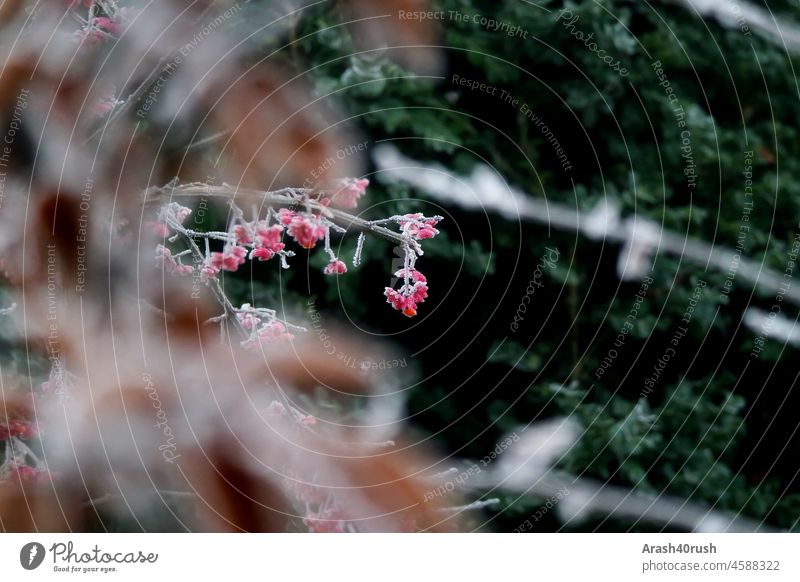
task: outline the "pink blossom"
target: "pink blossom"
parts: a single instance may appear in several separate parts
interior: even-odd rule
[[[207,263],[201,268],[200,275],[201,281],[206,282],[215,279],[218,274],[220,269],[212,264]]]
[[[181,205],[177,203],[171,203],[169,206],[174,213],[175,217],[180,224],[183,224],[186,219],[193,211],[189,208]]]
[[[172,259],[172,254],[170,250],[166,246],[159,244],[156,248],[156,253],[155,253],[157,265],[159,266],[163,266],[165,262]]]
[[[324,269],[324,274],[329,275],[339,274],[343,274],[347,272],[347,268],[346,264],[342,261],[337,259],[338,260],[332,260]]]
[[[300,420],[300,424],[304,426],[312,426],[316,424],[317,422],[316,418],[310,415],[304,415]]]
[[[261,323],[261,319],[254,312],[249,304],[245,304],[241,306],[241,311],[237,313],[237,318],[245,330],[251,330],[257,327]]]
[[[46,481],[54,478],[58,475],[43,469],[39,469],[26,465],[17,465],[10,470],[7,474],[5,480],[0,480],[0,483],[13,483],[42,481]]]
[[[171,252],[168,248],[161,244],[158,244],[156,248],[155,258],[156,266],[163,268],[169,272],[173,272],[177,267],[177,263],[173,257]]]
[[[179,203],[173,202],[163,208],[159,214],[158,221],[145,221],[144,226],[154,234],[161,238],[169,237],[170,231],[167,225],[168,220],[175,220],[181,225],[192,212],[190,208],[180,205]]]
[[[261,261],[266,261],[271,259],[276,255],[273,251],[267,248],[261,247],[253,250],[250,255],[250,259],[258,259]]]
[[[263,325],[258,332],[259,337],[262,341],[289,340],[293,339],[295,337],[288,332],[284,324],[277,321],[273,321]]]
[[[322,225],[317,218],[313,216],[295,215],[292,219],[287,230],[288,234],[294,238],[301,247],[310,249],[316,246],[317,242],[326,236],[327,228]]]
[[[417,315],[417,303],[413,297],[404,295],[400,292],[389,287],[386,287],[384,293],[387,298],[387,302],[391,304],[394,309],[401,311],[408,317],[412,317]]]
[[[409,280],[415,283],[418,282],[426,283],[427,281],[426,277],[419,271],[415,269],[407,269],[403,268],[395,272],[395,276],[401,278],[405,279],[407,274],[409,279]]]
[[[79,42],[93,45],[101,43],[121,34],[123,30],[122,20],[128,15],[124,10],[121,10],[111,17],[103,16],[99,16],[94,18],[91,23],[77,32],[77,37]]]
[[[234,233],[236,240],[237,244],[244,245],[251,244],[253,240],[250,230],[250,228],[244,225],[236,225],[234,228]]]
[[[241,345],[246,349],[254,349],[261,344],[288,341],[294,339],[294,336],[288,332],[286,328],[281,322],[276,321],[272,321],[262,325],[252,337],[242,342]]]
[[[118,19],[114,18],[114,19],[106,17],[96,17],[94,20],[94,25],[101,30],[110,34],[117,35],[122,32],[122,26]]]
[[[170,221],[174,221],[183,224],[186,219],[192,213],[191,209],[176,202],[172,202],[163,208],[159,214],[159,222],[167,224]]]
[[[6,479],[9,481],[21,481],[23,482],[35,480],[38,476],[38,472],[35,468],[25,465],[21,465],[12,469],[7,475]]]
[[[364,194],[369,183],[369,179],[360,179],[349,178],[341,180],[338,188],[330,195],[331,204],[343,208],[356,208],[358,203],[358,199]]]
[[[406,220],[400,222],[402,232],[418,240],[431,239],[440,232],[435,228],[441,218],[426,218],[421,213],[405,214]]]
[[[295,216],[294,212],[290,210],[285,208],[281,208],[278,212],[278,218],[281,224],[288,226],[292,221]]]
[[[169,273],[181,276],[189,275],[193,273],[193,269],[191,266],[179,264],[173,257],[171,252],[168,248],[161,244],[156,247],[156,266],[163,268]]]
[[[394,309],[401,311],[408,317],[414,317],[417,313],[417,305],[425,301],[428,295],[427,281],[424,275],[415,269],[400,269],[394,274],[398,277],[402,277],[404,282],[399,291],[389,287],[385,288],[384,294],[387,298],[387,302],[391,304]],[[409,282],[405,283],[406,276]]]
[[[26,420],[11,420],[6,423],[0,423],[0,440],[4,440],[10,437],[15,437],[23,439],[30,439],[38,436],[38,429],[34,423]]]
[[[255,248],[251,255],[252,258],[257,258],[260,260],[269,260],[285,248],[285,244],[281,240],[283,231],[283,227],[279,225],[267,226],[267,224],[262,222],[256,229]]]
[[[210,264],[218,270],[221,269],[234,272],[238,270],[239,266],[245,263],[245,259],[247,255],[247,250],[243,247],[234,245],[226,248],[223,252],[212,252],[210,258]]]

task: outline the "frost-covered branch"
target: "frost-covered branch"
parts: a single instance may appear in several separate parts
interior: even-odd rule
[[[200,277],[212,290],[224,309],[225,317],[231,316],[237,311],[226,297],[217,276],[222,271],[236,271],[247,259],[265,261],[278,257],[283,268],[289,268],[288,259],[295,253],[286,249],[285,234],[304,249],[313,249],[321,240],[329,261],[323,272],[327,275],[341,275],[347,273],[347,266],[336,254],[331,246],[331,232],[345,236],[350,228],[359,232],[352,264],[358,267],[367,233],[395,242],[403,252],[403,267],[392,274],[403,282],[398,290],[391,286],[384,288],[384,295],[391,306],[410,318],[416,315],[418,305],[427,299],[428,286],[427,279],[416,267],[417,259],[424,254],[420,241],[435,237],[439,233],[435,226],[442,220],[441,216],[426,217],[419,213],[392,216],[370,221],[335,207],[355,208],[369,182],[365,179],[345,179],[335,183],[329,188],[315,190],[287,188],[271,192],[237,189],[227,185],[217,186],[197,183],[182,185],[173,182],[166,186],[148,190],[145,194],[145,205],[160,204],[158,220],[147,224],[155,233],[171,243],[183,236],[190,249],[174,252],[163,244],[158,246],[156,252],[157,263],[171,273],[180,276],[195,275],[195,267],[182,263],[182,257],[191,253],[195,263],[201,263]],[[227,201],[231,208],[229,225],[227,231],[199,231],[183,226],[192,210],[176,201],[195,198],[218,199]],[[250,342],[256,342],[265,333],[271,340],[276,336],[285,338],[291,325],[276,319],[274,312],[264,313],[271,328],[238,326]],[[248,221],[237,203],[248,202],[253,205],[253,217]],[[236,315],[240,322],[259,317],[257,313],[244,314],[240,311]],[[223,250],[211,252],[210,241],[223,244]],[[201,250],[195,239],[203,239],[206,252]],[[397,225],[399,233],[386,227],[390,224]]]
[[[385,228],[380,221],[370,221],[341,210],[327,206],[308,196],[314,195],[317,191],[306,188],[285,188],[273,191],[262,191],[250,189],[241,189],[227,185],[217,186],[199,183],[193,183],[172,187],[152,188],[147,191],[145,201],[148,205],[180,200],[190,200],[205,197],[226,202],[240,200],[251,202],[258,202],[265,206],[282,206],[298,208],[301,204],[313,212],[319,212],[336,224],[344,228],[351,228],[357,231],[366,232],[397,244],[404,244],[406,240],[403,235]],[[413,240],[411,244],[416,248],[420,246]]]

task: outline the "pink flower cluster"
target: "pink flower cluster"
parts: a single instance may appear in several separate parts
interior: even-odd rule
[[[23,464],[10,465],[3,473],[3,476],[0,476],[0,486],[18,483],[44,482],[48,482],[57,477],[57,474],[51,473],[47,470],[38,468]]]
[[[350,178],[340,181],[334,188],[323,191],[316,200],[297,196],[297,203],[303,210],[284,208],[269,211],[266,218],[255,217],[251,222],[244,220],[242,211],[233,205],[234,218],[227,231],[202,233],[189,230],[181,226],[192,211],[174,202],[163,208],[157,221],[145,224],[158,236],[168,238],[174,234],[182,234],[190,239],[205,238],[206,253],[199,273],[201,281],[208,283],[216,279],[222,271],[235,272],[248,260],[268,261],[278,256],[284,269],[289,267],[286,258],[295,254],[287,248],[285,234],[303,249],[314,249],[322,240],[329,259],[322,272],[330,277],[348,273],[348,267],[332,250],[330,240],[332,231],[343,233],[345,229],[334,222],[335,217],[342,217],[319,206],[336,205],[349,208],[355,207],[369,184],[367,179]],[[404,267],[394,274],[404,282],[399,289],[384,287],[384,294],[389,304],[408,317],[416,316],[419,305],[428,298],[428,283],[426,277],[414,267],[416,259],[423,254],[419,241],[430,239],[440,234],[436,227],[443,218],[439,216],[427,217],[420,213],[413,213],[372,221],[374,225],[393,223],[399,226],[405,258]],[[263,320],[254,312],[240,315],[241,324],[251,335],[242,345],[251,349],[270,341],[292,339],[285,325],[275,320],[272,315]],[[178,275],[193,274],[193,268],[181,264],[180,259],[188,250],[174,255],[163,245],[159,245],[156,252],[157,262],[169,272]],[[364,237],[361,233],[353,260],[354,265],[359,265]],[[222,250],[212,252],[209,248],[211,240],[224,242]]]
[[[399,222],[402,233],[416,240],[430,239],[440,233],[435,227],[441,219],[441,217],[426,218],[421,213],[405,214]]]
[[[405,267],[395,272],[396,277],[402,278],[403,284],[397,290],[392,287],[385,287],[384,292],[388,303],[395,309],[401,312],[408,317],[413,317],[417,315],[417,306],[428,298],[428,286],[426,277],[414,267],[417,257],[422,255],[422,251],[418,241],[435,237],[439,232],[435,227],[443,218],[439,216],[427,217],[419,213],[396,216],[381,222],[395,221],[399,226],[401,233],[408,242],[404,245],[405,259]]]
[[[364,195],[369,184],[369,179],[363,179],[347,178],[340,181],[336,188],[324,195],[321,199],[322,203],[329,204],[342,208],[356,208],[360,197]]]
[[[322,224],[320,218],[312,214],[302,214],[294,213],[286,209],[281,209],[281,222],[288,220],[287,227],[287,233],[302,247],[306,249],[311,249],[315,247],[318,241],[325,238],[328,228]]]
[[[35,422],[24,419],[7,419],[6,422],[0,422],[0,440],[10,441],[6,444],[6,449],[17,453],[6,457],[5,461],[0,465],[0,485],[7,485],[17,483],[50,479],[52,476],[48,471],[27,465],[24,460],[25,454],[20,455],[19,449],[22,445],[21,440],[16,443],[16,439],[31,439],[39,436],[39,432]]]
[[[347,272],[347,265],[342,261],[337,259],[331,261],[324,269],[324,274],[329,275],[336,275],[343,274]]]
[[[425,301],[428,295],[427,279],[424,275],[415,269],[412,268],[408,269],[404,268],[396,271],[395,276],[403,279],[403,284],[399,290],[396,290],[391,287],[386,287],[384,293],[387,298],[387,302],[391,304],[393,308],[401,312],[408,317],[412,317],[417,315],[417,305]]]
[[[193,272],[193,267],[188,265],[184,265],[174,258],[171,251],[160,243],[156,248],[156,266],[163,268],[169,273],[181,276],[191,275]]]
[[[176,222],[182,225],[192,212],[189,208],[174,202],[167,205],[161,210],[157,221],[146,221],[144,225],[151,233],[160,238],[166,238],[170,236],[170,228],[167,222]]]
[[[23,420],[11,420],[6,423],[0,423],[0,440],[5,440],[11,437],[14,437],[24,439],[30,439],[38,436],[38,431],[35,423]]]
[[[246,262],[247,252],[245,247],[234,245],[229,245],[221,252],[211,252],[206,264],[215,270],[215,274],[222,270],[233,272],[237,271],[239,267]]]
[[[88,45],[97,45],[114,38],[120,34],[123,29],[123,25],[119,16],[109,17],[100,16],[95,18],[88,24],[77,32],[77,38],[80,43],[84,43]]]
[[[305,213],[295,212],[282,207],[277,213],[277,224],[272,224],[267,220],[260,220],[253,223],[242,222],[233,226],[232,233],[233,242],[227,245],[223,252],[211,252],[200,274],[204,281],[215,278],[220,270],[235,271],[243,264],[248,254],[247,248],[252,248],[248,256],[252,260],[266,261],[285,253],[286,244],[282,241],[284,232],[297,242],[302,248],[311,249],[328,236],[330,228],[319,215],[309,212]],[[347,273],[347,266],[333,256],[331,262],[324,268],[324,273],[330,275]]]
[[[267,221],[259,221],[254,224],[246,223],[235,225],[233,231],[236,243],[240,245],[252,245],[254,249],[254,253],[258,250],[264,250],[263,256],[257,256],[262,260],[269,260],[286,247],[281,240],[283,230],[283,226],[279,224],[270,226]]]
[[[250,336],[240,344],[246,349],[255,349],[264,344],[294,340],[294,336],[289,332],[284,324],[274,319],[269,319],[265,321],[258,311],[249,304],[243,304],[237,314],[237,318],[244,329],[250,332]]]
[[[75,34],[79,44],[98,45],[121,35],[125,26],[125,22],[130,20],[131,15],[129,8],[119,8],[113,3],[102,3],[94,7],[95,15],[90,15],[84,26]],[[80,7],[92,8],[95,4],[94,0],[64,0],[67,7],[72,9]],[[98,13],[102,7],[103,12]]]
[[[19,465],[9,470],[5,477],[5,481],[12,482],[26,482],[42,480],[46,480],[49,474],[46,470],[40,470],[27,465]]]

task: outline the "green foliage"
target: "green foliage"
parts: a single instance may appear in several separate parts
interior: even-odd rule
[[[482,457],[506,429],[552,415],[573,415],[585,429],[578,446],[562,461],[563,469],[650,492],[675,494],[790,529],[800,513],[800,491],[794,477],[799,442],[789,410],[798,405],[792,353],[772,343],[756,359],[750,356],[755,334],[741,326],[742,309],[751,302],[767,308],[775,301],[736,276],[731,293],[722,293],[727,273],[710,272],[677,257],[657,256],[652,282],[621,346],[614,344],[635,304],[639,282],[619,284],[615,270],[618,248],[477,213],[435,209],[447,217],[418,266],[432,282],[426,318],[408,334],[409,322],[391,318],[380,294],[391,265],[391,248],[373,240],[365,247],[364,265],[326,290],[323,308],[375,326],[411,352],[424,383],[413,390],[410,403],[418,421],[452,449]],[[466,20],[444,20],[441,34],[448,66],[440,79],[412,75],[393,63],[393,50],[358,54],[335,9],[325,4],[310,10],[296,34],[309,36],[295,48],[309,65],[316,92],[343,107],[370,141],[393,140],[409,155],[441,163],[466,174],[477,163],[490,163],[512,184],[532,195],[586,210],[607,196],[616,200],[625,214],[642,214],[679,233],[734,248],[745,224],[744,254],[782,272],[800,216],[800,142],[795,118],[797,61],[764,39],[703,21],[675,5],[616,0],[597,2],[518,1],[438,0],[436,9],[483,15],[518,26],[527,36],[512,37]],[[509,327],[544,246],[558,246],[562,258],[534,296],[519,333],[512,337]],[[386,202],[390,212],[430,211],[424,192],[386,185],[371,175],[370,203]],[[568,30],[558,16],[564,8],[580,17],[575,25],[628,69],[621,76]],[[680,326],[688,328],[652,392],[643,396],[643,386]],[[564,171],[547,140],[525,112],[535,112],[548,125],[568,155],[573,170]],[[691,187],[681,149],[683,131],[689,131],[696,183]],[[498,87],[496,94],[474,91],[452,82],[453,75]],[[688,325],[681,321],[700,280],[707,285]],[[746,197],[743,175],[747,151],[752,151],[753,197]],[[514,529],[521,517],[511,509],[492,522],[501,529]],[[670,102],[652,64],[658,60],[678,101]],[[619,355],[603,374],[596,373],[612,348]],[[519,101],[516,106],[497,97],[502,89]],[[754,203],[746,224],[742,219],[747,201]],[[775,2],[776,13],[789,9],[788,2]],[[307,281],[289,287],[307,293]]]

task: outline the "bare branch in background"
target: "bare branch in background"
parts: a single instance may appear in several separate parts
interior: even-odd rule
[[[791,320],[773,311],[768,312],[757,308],[748,308],[744,315],[743,322],[755,332],[761,334],[763,337],[773,339],[785,343],[790,343],[796,347],[800,347],[800,331],[797,320]]]
[[[585,211],[534,198],[514,188],[487,166],[478,166],[469,177],[458,178],[442,166],[415,161],[400,154],[394,147],[384,144],[375,149],[374,160],[385,179],[410,184],[441,201],[468,209],[495,212],[507,218],[538,223],[561,230],[580,233],[590,238],[625,245],[620,258],[620,275],[624,280],[647,272],[652,254],[664,254],[676,256],[725,273],[738,261],[737,277],[751,282],[763,290],[782,295],[800,306],[800,286],[787,285],[784,275],[767,268],[753,260],[741,258],[733,250],[689,238],[662,228],[658,223],[635,215],[621,220],[617,206],[609,199],[596,209]]]
[[[692,502],[665,495],[647,496],[624,488],[575,477],[551,469],[552,463],[568,451],[575,441],[577,428],[570,422],[564,419],[533,424],[525,430],[520,429],[514,432],[522,436],[485,475],[479,475],[476,484],[478,488],[494,491],[498,489],[548,499],[562,492],[569,492],[558,501],[557,509],[566,527],[589,517],[603,517],[612,516],[637,522],[643,521],[694,532],[742,532],[771,531],[763,524],[723,513]]]

